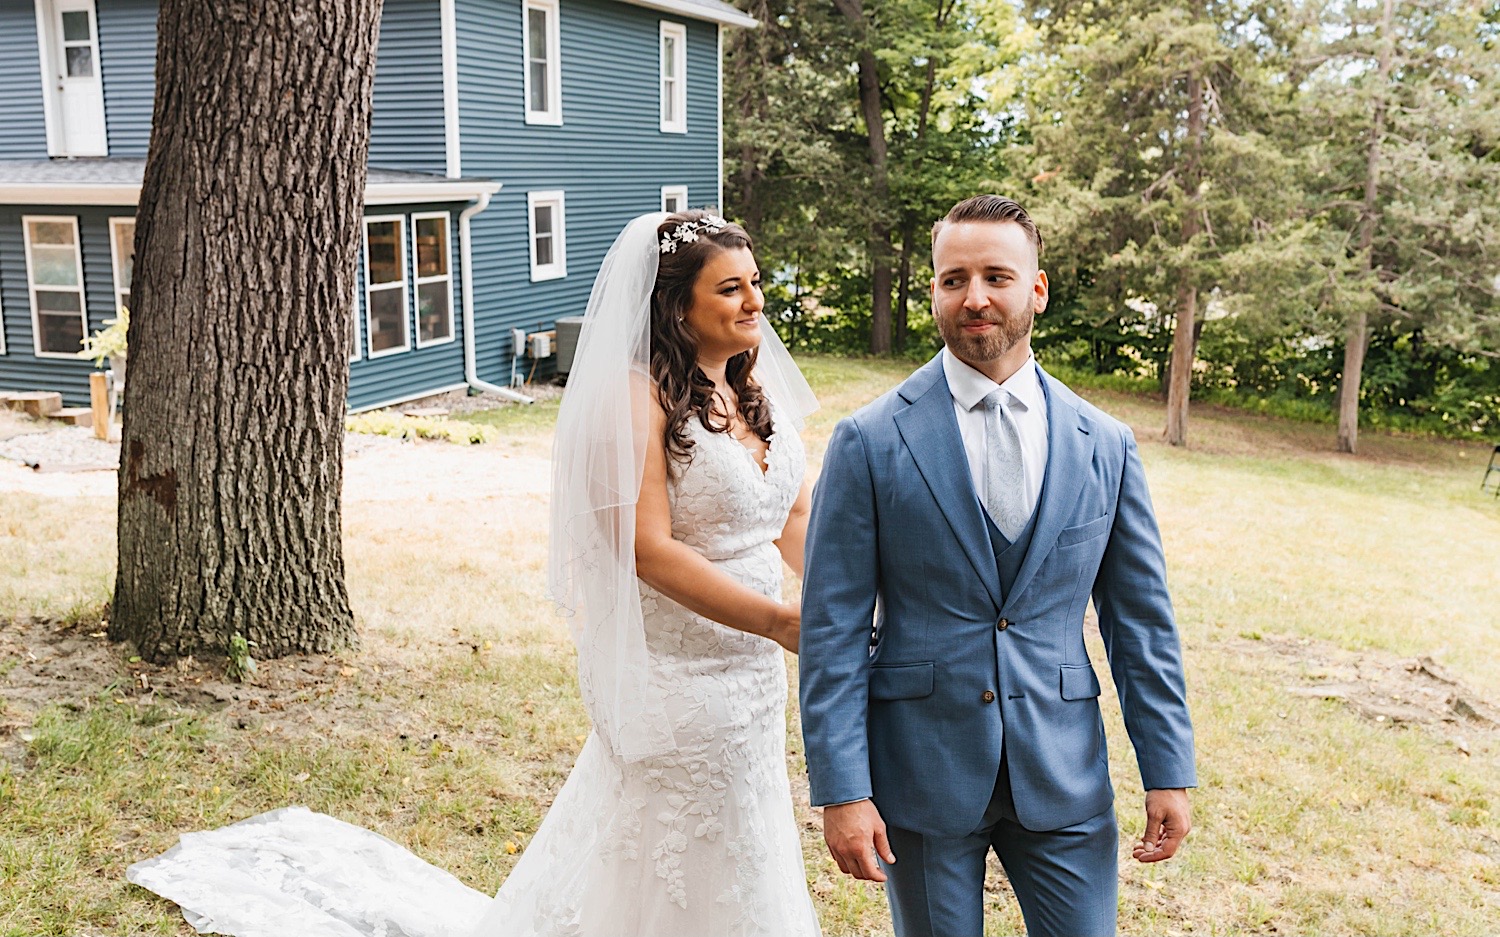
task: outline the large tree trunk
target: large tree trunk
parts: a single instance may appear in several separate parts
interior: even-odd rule
[[[858,88],[861,113],[867,129],[867,151],[871,174],[871,218],[867,245],[872,266],[872,315],[869,349],[872,354],[888,354],[891,349],[892,315],[891,297],[894,275],[892,267],[891,226],[885,219],[889,206],[888,153],[878,76],[878,62],[869,43],[869,25],[860,0],[834,0],[836,7],[850,23],[861,46],[858,58]]]
[[[1167,419],[1165,436],[1170,445],[1186,445],[1189,402],[1196,341],[1197,287],[1193,273],[1184,269],[1177,290],[1176,312],[1167,393]],[[1202,145],[1205,126],[1205,106],[1203,84],[1196,67],[1188,76],[1188,155],[1182,177],[1187,199],[1181,224],[1181,244],[1186,248],[1199,232],[1199,201]]]
[[[859,58],[859,85],[861,108],[867,128],[869,158],[871,172],[874,219],[871,224],[869,245],[872,267],[872,311],[869,349],[871,354],[882,355],[891,352],[892,330],[892,299],[893,275],[891,241],[891,226],[884,219],[889,200],[887,161],[888,155],[878,81],[878,64],[872,50],[863,49]]]
[[[913,244],[916,227],[915,220],[908,218],[903,224],[900,234],[901,244],[897,266],[897,296],[893,318],[894,349],[900,353],[906,351],[909,329],[909,313]]]
[[[327,652],[351,645],[356,635],[345,586],[341,538],[342,449],[356,252],[360,242],[379,0],[162,0],[159,16],[156,93],[153,129],[139,209],[131,336],[131,385],[125,404],[118,509],[118,571],[109,637],[133,640],[148,661],[197,652],[223,653],[235,632],[256,643],[256,656]]]
[[[1381,23],[1380,44],[1377,56],[1377,89],[1366,153],[1366,172],[1357,248],[1360,252],[1366,282],[1375,289],[1373,250],[1375,235],[1380,219],[1378,200],[1381,158],[1386,114],[1386,95],[1393,66],[1394,40],[1393,33],[1394,0],[1385,0]],[[1368,336],[1368,312],[1362,308],[1351,314],[1346,331],[1344,366],[1340,384],[1337,447],[1339,451],[1351,454],[1357,452],[1359,405],[1363,363]]]

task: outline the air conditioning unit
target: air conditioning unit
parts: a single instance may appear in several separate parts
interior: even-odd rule
[[[576,351],[579,338],[585,319],[581,316],[559,318],[556,322],[556,352],[557,356],[556,369],[559,375],[565,376],[570,372]]]

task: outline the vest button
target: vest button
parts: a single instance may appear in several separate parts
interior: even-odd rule
[[[988,704],[994,702],[996,696],[994,692],[987,690],[982,693],[981,699],[983,703]]]
[[[996,625],[997,630],[1003,632],[1012,624],[1007,619],[1002,617],[998,621]]]

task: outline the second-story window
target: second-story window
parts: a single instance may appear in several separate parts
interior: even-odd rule
[[[686,210],[688,205],[688,195],[686,186],[676,185],[674,186],[662,186],[661,191],[661,211],[674,213]]]
[[[686,133],[687,129],[686,98],[686,28],[680,24],[663,21],[660,25],[660,128],[662,132]]]
[[[523,38],[525,117],[527,123],[562,124],[559,25],[557,0],[526,0],[523,4]]]

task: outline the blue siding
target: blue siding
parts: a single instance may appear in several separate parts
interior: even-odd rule
[[[441,25],[438,3],[433,0],[386,0],[382,14],[374,85],[369,163],[376,167],[443,174],[446,170],[446,146],[442,70]]]
[[[509,328],[537,329],[561,316],[582,314],[599,264],[612,241],[630,218],[659,208],[662,185],[687,185],[692,207],[715,204],[718,192],[717,26],[607,0],[561,0],[560,21],[563,126],[527,125],[524,120],[520,0],[457,0],[463,173],[494,180],[505,185],[486,211],[473,218],[473,278],[478,376],[499,385],[508,382],[511,359]],[[539,283],[530,282],[526,192],[553,189],[566,191],[567,278]],[[659,24],[663,19],[687,26],[688,134],[661,133],[659,115]]]
[[[47,157],[44,106],[34,0],[0,0],[0,116],[0,159],[38,159]]]
[[[0,208],[0,297],[7,352],[0,356],[0,390],[61,392],[68,406],[88,405],[88,373],[94,369],[91,361],[36,357],[33,352],[33,333],[21,217],[39,215],[78,217],[89,333],[104,327],[102,321],[115,316],[115,296],[108,220],[113,217],[133,217],[133,209],[125,207],[37,206],[4,206]]]
[[[156,0],[97,0],[97,15],[109,156],[142,158],[147,155],[153,109],[157,10]]]
[[[391,353],[372,360],[368,358],[368,337],[365,327],[364,310],[365,284],[362,251],[358,274],[359,338],[361,358],[351,364],[349,402],[351,409],[361,409],[388,402],[407,399],[464,382],[463,355],[462,291],[458,216],[468,203],[368,207],[365,212],[368,217],[404,215],[407,258],[407,325],[412,345],[408,351]],[[416,297],[411,269],[412,213],[449,211],[449,263],[455,341],[417,349]]]

